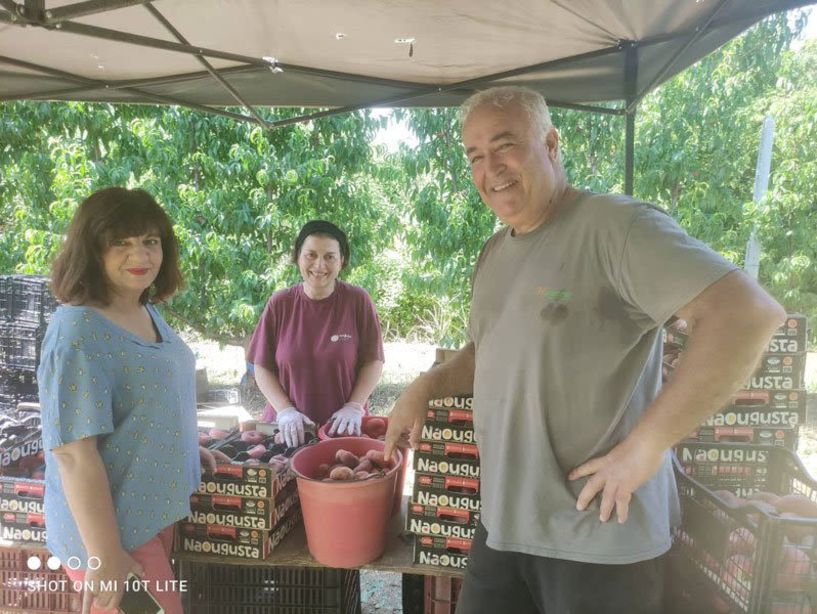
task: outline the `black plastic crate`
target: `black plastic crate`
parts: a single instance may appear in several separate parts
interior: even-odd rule
[[[44,326],[28,325],[20,323],[0,323],[0,368],[7,370],[18,371],[34,372],[39,362],[41,345],[46,330]]]
[[[279,614],[360,614],[360,579],[358,570],[300,567],[272,567],[245,565],[228,565],[215,561],[211,563],[192,562],[181,559],[178,563],[178,579],[186,581],[187,585],[183,597],[185,611],[200,614],[265,614],[273,611]]]
[[[30,371],[10,370],[0,368],[0,405],[5,406],[12,406],[16,408],[17,404],[23,402],[38,402],[38,389],[36,373]]]
[[[682,511],[682,524],[675,529],[673,550],[669,559],[668,590],[673,612],[699,612],[797,614],[817,613],[817,518],[782,516],[772,507],[756,500],[734,501],[712,491],[719,489],[732,491],[731,481],[720,486],[712,475],[708,486],[689,476],[676,458],[675,466]],[[801,495],[813,502],[817,502],[817,482],[810,477],[795,454],[778,447],[766,447],[767,468],[763,490],[778,495]],[[735,450],[759,447],[739,444],[719,444]]]
[[[50,289],[48,278],[43,276],[27,275],[1,275],[0,280],[0,319],[9,322],[29,324],[37,326],[47,324],[58,304]]]

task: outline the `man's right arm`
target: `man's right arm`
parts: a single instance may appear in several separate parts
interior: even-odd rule
[[[411,429],[410,442],[413,448],[417,447],[429,400],[448,396],[470,394],[473,390],[475,363],[475,348],[472,341],[460,350],[449,360],[422,374],[409,384],[396,401],[389,415],[388,428],[385,439],[385,453],[388,458],[396,448],[401,434],[407,429]]]

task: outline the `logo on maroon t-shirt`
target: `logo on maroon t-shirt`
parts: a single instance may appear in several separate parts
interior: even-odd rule
[[[343,333],[339,333],[331,336],[330,338],[331,342],[350,341],[352,340],[352,335],[347,334]]]

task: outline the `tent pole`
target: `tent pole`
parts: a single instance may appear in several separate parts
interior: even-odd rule
[[[147,3],[153,0],[87,0],[85,1],[53,8],[46,11],[43,25],[53,25],[65,21],[136,5]]]
[[[625,95],[626,99],[625,146],[624,193],[633,196],[634,180],[634,158],[635,136],[635,116],[637,108],[637,102],[635,98],[637,94],[638,59],[638,43],[634,41],[628,41],[625,51]]]
[[[183,100],[168,96],[156,94],[130,87],[119,88],[126,92],[135,93],[148,99],[162,104],[184,106],[200,112],[209,113],[226,117],[235,120],[258,123],[255,118]],[[25,68],[62,79],[66,81],[84,85],[91,89],[98,89],[102,90],[108,88],[108,82],[92,79],[44,66],[0,55],[0,63],[4,63]],[[261,127],[267,127],[263,123]]]
[[[638,102],[658,84],[662,81],[680,56],[681,56],[700,38],[707,32],[712,23],[718,15],[726,6],[731,0],[720,0],[714,10],[697,26],[693,32],[671,58],[666,62],[662,68],[644,88],[638,95],[634,96],[632,100],[628,102],[627,107],[628,112],[634,109]]]
[[[229,84],[219,72],[215,69],[211,63],[202,56],[196,54],[196,59],[214,79],[227,90],[238,103],[261,125],[267,125],[266,121],[241,95],[233,86]],[[182,44],[189,45],[189,42],[156,7],[149,3],[145,3],[145,8]]]

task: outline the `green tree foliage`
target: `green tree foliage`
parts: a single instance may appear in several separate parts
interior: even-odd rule
[[[238,341],[251,331],[270,292],[297,280],[297,272],[290,262],[292,244],[300,226],[310,218],[336,220],[354,239],[351,279],[368,280],[371,291],[379,293],[376,256],[390,247],[396,220],[387,213],[390,207],[373,178],[373,153],[369,143],[382,122],[364,113],[329,118],[272,131],[214,116],[204,115],[177,108],[81,104],[15,103],[2,106],[0,142],[7,144],[0,153],[4,173],[0,185],[3,231],[0,241],[0,271],[46,272],[76,206],[92,190],[112,184],[146,188],[166,206],[176,225],[188,287],[169,307],[179,321],[212,337]],[[294,115],[296,111],[286,111],[277,117]]]
[[[188,288],[169,305],[177,321],[217,340],[241,340],[251,331],[269,294],[299,278],[289,260],[292,241],[303,221],[317,217],[334,220],[352,237],[352,262],[345,278],[368,288],[377,302],[386,333],[392,337],[418,337],[453,346],[464,339],[468,311],[470,275],[483,241],[496,229],[496,218],[478,199],[460,143],[458,115],[454,109],[399,110],[394,114],[416,133],[419,144],[391,153],[370,144],[386,120],[363,112],[271,130],[173,107],[71,103],[19,102],[0,106],[0,271],[46,272],[77,203],[94,189],[113,184],[146,188],[166,206],[177,225]],[[792,24],[783,15],[770,18],[660,87],[643,100],[636,117],[635,195],[664,207],[688,230],[740,265],[752,225],[757,224],[764,250],[760,279],[789,310],[805,311],[817,323],[816,222],[817,154],[817,47],[813,43],[795,52],[789,48],[804,19]],[[565,164],[572,184],[596,191],[623,190],[624,118],[553,109],[553,120],[560,130]],[[777,124],[770,193],[758,206],[751,202],[760,128],[765,114],[773,114]],[[291,117],[302,110],[266,110],[267,118]]]

